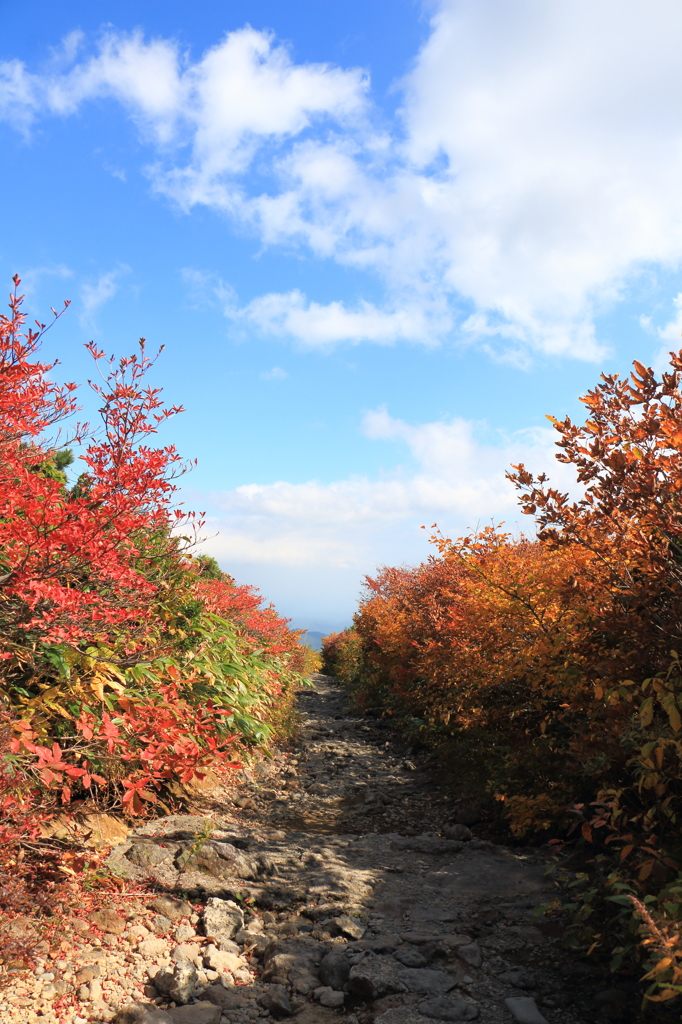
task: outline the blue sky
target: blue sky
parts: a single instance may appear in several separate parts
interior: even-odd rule
[[[569,487],[567,470],[555,462],[545,413],[580,415],[578,399],[603,371],[626,371],[632,357],[660,366],[682,332],[682,65],[682,7],[667,0],[574,0],[549,4],[537,0],[381,0],[270,2],[30,2],[23,6],[0,3],[1,268],[7,281],[19,271],[36,317],[68,296],[73,306],[45,343],[69,380],[91,374],[83,343],[93,338],[110,352],[129,352],[139,336],[167,347],[153,374],[169,400],[188,410],[166,426],[164,437],[200,464],[182,483],[185,503],[208,513],[206,546],[239,581],[255,583],[298,625],[325,630],[350,622],[363,576],[380,564],[416,563],[429,553],[423,523],[456,533],[492,519],[517,522],[514,499],[503,470],[520,459]]]

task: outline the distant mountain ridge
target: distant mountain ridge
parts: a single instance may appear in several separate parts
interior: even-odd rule
[[[322,650],[322,638],[327,634],[320,632],[306,630],[301,637],[301,642],[309,646],[314,650]]]

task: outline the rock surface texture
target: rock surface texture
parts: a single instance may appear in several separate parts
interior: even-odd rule
[[[155,878],[157,893],[129,908],[115,899],[89,918],[73,918],[64,959],[41,961],[32,976],[21,976],[0,994],[0,1022],[138,1024],[248,1024],[260,1020],[294,1020],[300,1024],[425,1024],[477,1020],[484,1024],[580,1024],[629,1018],[638,1000],[633,992],[617,990],[583,963],[571,963],[557,941],[536,927],[533,909],[554,896],[540,852],[508,848],[475,838],[476,813],[441,796],[436,783],[393,746],[383,719],[350,717],[344,693],[329,676],[315,675],[312,688],[299,693],[303,724],[298,750],[242,772],[237,788],[214,788],[198,813],[159,818],[134,830],[108,857],[111,870],[134,883]],[[604,989],[619,998],[600,999]]]

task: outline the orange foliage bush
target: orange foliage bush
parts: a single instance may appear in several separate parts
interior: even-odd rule
[[[327,668],[350,664],[349,684],[361,706],[382,707],[408,736],[438,750],[461,785],[493,804],[497,797],[516,835],[565,835],[567,821],[595,855],[621,865],[610,879],[620,890],[604,897],[629,908],[628,896],[661,903],[662,928],[682,917],[678,865],[682,849],[682,673],[679,654],[682,632],[682,354],[671,354],[671,370],[659,379],[639,362],[629,379],[608,376],[582,399],[589,413],[584,425],[552,420],[558,434],[559,459],[574,466],[582,493],[574,500],[552,488],[544,474],[535,479],[521,464],[509,475],[519,489],[523,511],[537,520],[536,539],[514,538],[494,528],[454,541],[435,534],[436,554],[417,568],[385,568],[367,584],[354,629],[327,641]],[[668,983],[666,999],[677,993],[665,969],[651,970],[653,989]]]

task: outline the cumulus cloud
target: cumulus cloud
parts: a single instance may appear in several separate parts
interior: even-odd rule
[[[156,150],[149,172],[154,188],[189,210],[198,203],[238,218],[269,244],[300,245],[319,255],[370,273],[385,283],[386,301],[320,304],[295,292],[256,298],[242,313],[253,325],[318,347],[341,341],[428,341],[453,335],[498,351],[500,347],[590,359],[603,355],[594,320],[644,267],[674,267],[682,258],[682,64],[679,60],[682,8],[673,0],[587,0],[543,5],[534,0],[442,0],[432,7],[431,33],[402,83],[404,102],[393,124],[379,123],[367,101],[367,76],[359,70],[298,63],[269,34],[247,27],[229,34],[194,62],[171,40],[108,32],[92,55],[84,57],[82,39],[65,49],[62,63],[37,72],[12,59],[0,64],[0,114],[24,130],[45,111],[66,116],[92,97],[113,97],[127,110]]]
[[[287,566],[294,572],[312,569],[351,570],[356,574],[373,571],[378,561],[397,562],[424,557],[423,537],[418,528],[437,519],[446,529],[463,532],[491,519],[517,522],[519,517],[514,488],[504,475],[511,464],[522,461],[535,471],[550,469],[554,483],[567,485],[571,472],[554,460],[554,431],[545,428],[521,431],[507,437],[498,434],[486,439],[485,425],[459,419],[412,425],[391,416],[385,408],[367,412],[361,426],[367,438],[401,443],[411,463],[378,478],[354,477],[329,483],[314,481],[298,484],[281,481],[270,484],[250,484],[210,496],[210,524],[221,531],[208,545],[226,566],[253,565]]]
[[[432,311],[416,307],[385,311],[368,302],[362,300],[353,309],[338,301],[322,304],[309,300],[298,289],[287,293],[272,293],[259,297],[242,308],[228,303],[225,313],[230,319],[253,327],[261,333],[291,338],[310,348],[327,348],[340,342],[390,344],[402,340],[427,342],[436,340],[439,323],[443,318],[442,313],[437,319]]]

